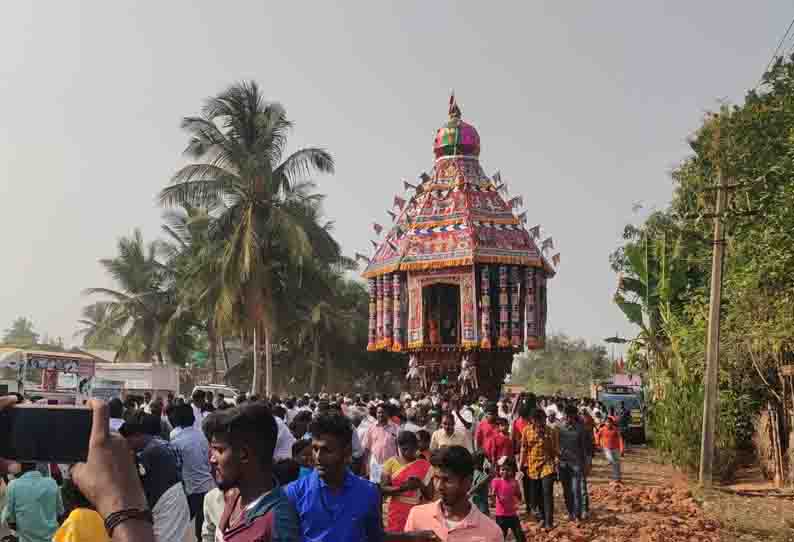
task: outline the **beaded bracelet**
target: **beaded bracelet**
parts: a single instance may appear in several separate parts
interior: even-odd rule
[[[116,527],[122,523],[129,520],[141,520],[153,525],[153,516],[151,510],[145,509],[125,509],[113,513],[107,516],[104,523],[108,536],[112,538],[113,532]]]

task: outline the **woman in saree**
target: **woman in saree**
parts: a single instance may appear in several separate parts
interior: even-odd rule
[[[387,518],[387,525],[386,530],[390,532],[403,532],[406,521],[410,510],[424,499],[428,501],[432,499],[432,469],[430,463],[418,454],[418,440],[414,433],[407,431],[403,431],[398,434],[397,443],[399,452],[398,456],[389,458],[384,464],[381,479],[381,489],[384,496],[388,497]]]

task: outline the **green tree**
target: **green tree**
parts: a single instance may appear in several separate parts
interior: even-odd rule
[[[131,237],[122,237],[118,242],[118,255],[113,258],[99,260],[102,266],[118,285],[119,289],[99,288],[90,288],[84,291],[86,295],[100,295],[110,298],[105,309],[111,312],[122,338],[117,354],[117,358],[123,358],[129,353],[133,345],[139,342],[143,345],[142,356],[146,362],[156,355],[159,361],[163,362],[163,343],[165,327],[176,311],[174,292],[169,289],[169,272],[157,259],[158,243],[145,244],[140,231],[136,229]]]
[[[298,332],[297,344],[311,347],[311,366],[309,386],[310,390],[317,391],[317,376],[324,356],[326,372],[326,386],[330,390],[334,377],[334,363],[333,348],[341,342],[350,344],[355,342],[355,315],[354,300],[347,294],[345,281],[338,275],[331,274],[327,278],[327,294],[321,298],[306,297],[301,302],[296,323]]]
[[[74,335],[83,338],[83,346],[89,348],[99,348],[116,349],[121,345],[123,338],[120,332],[124,324],[123,314],[116,314],[114,310],[115,306],[108,302],[100,301],[87,306],[82,309],[82,318],[77,321],[81,327]]]
[[[16,346],[32,346],[38,343],[39,339],[39,335],[35,330],[33,321],[25,317],[19,317],[14,320],[9,328],[4,330],[3,341],[4,343]]]
[[[612,266],[619,274],[618,287],[613,299],[629,321],[639,328],[639,334],[631,341],[628,353],[629,365],[643,372],[659,369],[664,370],[669,366],[671,341],[665,329],[666,321],[682,306],[684,294],[694,281],[700,282],[701,277],[692,271],[687,256],[687,244],[682,233],[678,231],[669,214],[659,212],[652,214],[642,227],[627,226],[624,232],[625,245],[611,255]]]
[[[191,135],[186,154],[197,162],[185,166],[173,176],[171,185],[161,191],[160,200],[164,206],[190,206],[211,209],[215,214],[212,237],[224,242],[220,265],[221,284],[215,315],[221,326],[241,325],[248,330],[250,339],[264,334],[267,387],[272,386],[272,342],[276,326],[277,277],[286,265],[295,269],[314,256],[316,245],[313,240],[324,238],[321,225],[305,221],[318,196],[311,193],[313,186],[306,179],[315,172],[333,173],[333,159],[329,153],[320,148],[305,148],[286,156],[287,135],[292,125],[280,104],[265,101],[257,84],[248,82],[234,85],[217,96],[207,100],[200,116],[186,117],[181,126]],[[254,387],[260,389],[260,383],[255,378]],[[258,346],[254,339],[254,358]]]
[[[610,364],[605,347],[598,345],[590,345],[583,339],[575,339],[563,334],[555,334],[548,337],[544,350],[526,351],[514,359],[514,368],[511,379],[512,383],[526,383],[528,390],[540,394],[550,395],[559,392],[573,396],[589,396],[589,387],[591,383],[606,379],[610,373]]]
[[[707,115],[690,141],[691,152],[673,172],[674,192],[669,208],[651,217],[637,231],[646,232],[656,227],[658,215],[664,217],[664,231],[685,243],[684,285],[669,306],[659,308],[668,364],[655,374],[659,390],[652,420],[662,450],[677,464],[696,470],[700,443],[693,435],[701,423],[703,389],[702,384],[711,259],[711,215],[714,205],[716,179],[722,174],[730,186],[727,212],[722,218],[725,223],[725,248],[720,337],[720,421],[718,429],[718,467],[729,473],[733,459],[731,450],[750,441],[752,417],[760,406],[771,400],[787,416],[792,406],[778,368],[794,361],[794,320],[789,309],[794,298],[794,248],[794,63],[789,59],[779,59],[765,75],[761,87],[748,92],[742,104],[721,106],[718,111]],[[634,239],[627,239],[626,246],[612,257],[617,271],[642,268],[623,257]],[[658,240],[657,234],[646,238]]]
[[[165,213],[162,229],[166,236],[160,247],[160,251],[174,276],[179,318],[170,322],[174,337],[186,337],[184,331],[194,327],[200,328],[207,337],[209,364],[218,372],[217,356],[219,340],[223,342],[223,334],[215,317],[216,306],[218,302],[221,285],[220,274],[221,244],[210,239],[210,229],[214,221],[207,210],[188,206],[183,209],[173,209]]]

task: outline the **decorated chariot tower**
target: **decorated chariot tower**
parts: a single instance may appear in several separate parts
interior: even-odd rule
[[[488,178],[480,164],[480,136],[474,127],[463,120],[454,96],[450,100],[448,122],[437,131],[433,147],[435,162],[430,174],[423,173],[416,184],[403,182],[407,196],[394,196],[391,227],[372,224],[381,239],[373,242],[375,250],[363,273],[369,288],[369,324],[368,351],[392,351],[406,356],[408,378],[415,386],[428,390],[434,387],[456,388],[462,392],[496,393],[510,369],[514,354],[526,348],[535,350],[544,346],[547,311],[547,281],[554,276],[559,254],[547,259],[543,254],[554,246],[550,237],[537,246],[541,227],[526,228],[526,212],[516,212],[524,203],[520,196],[508,198],[506,187],[497,173]]]

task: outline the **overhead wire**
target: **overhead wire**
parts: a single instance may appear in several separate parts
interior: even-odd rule
[[[794,33],[792,33],[792,36],[791,43],[786,50],[781,56],[785,58],[786,58],[790,57],[793,52],[794,54]]]

